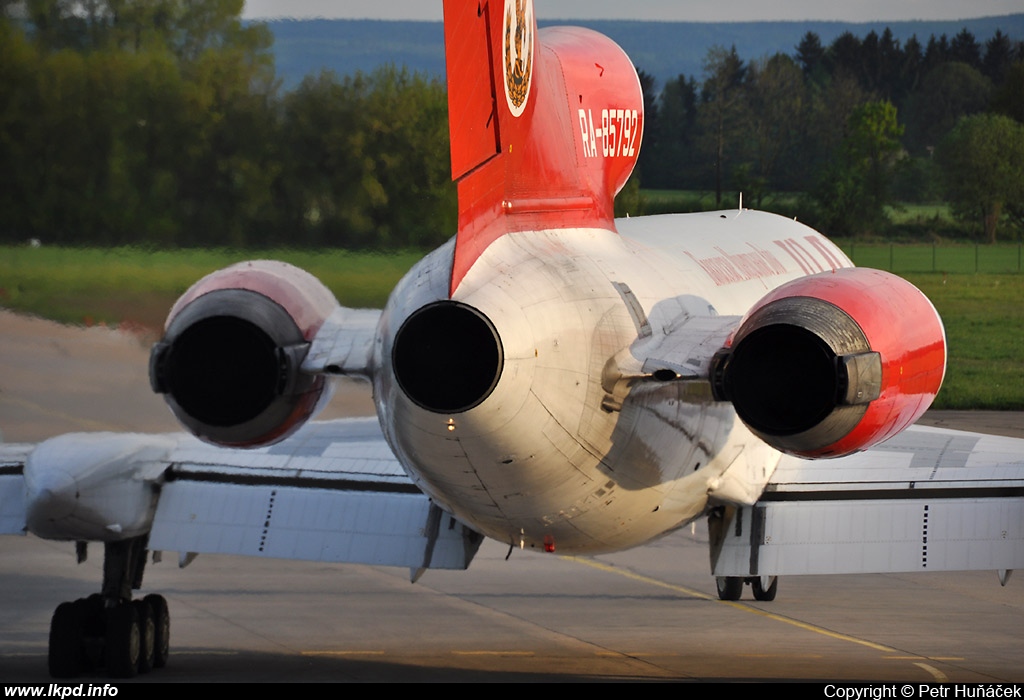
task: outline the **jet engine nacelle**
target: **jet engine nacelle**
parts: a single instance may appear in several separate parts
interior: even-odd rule
[[[716,355],[712,369],[715,398],[732,402],[739,417],[755,434],[780,451],[803,457],[838,457],[867,448],[900,432],[923,414],[939,390],[945,371],[946,350],[943,323],[929,300],[911,283],[883,271],[860,268],[846,268],[794,280],[765,295],[746,315],[725,348]]]
[[[303,425],[330,397],[332,385],[324,375],[308,374],[300,370],[312,339],[339,302],[315,277],[285,262],[255,261],[238,264],[213,273],[200,280],[177,301],[167,320],[163,339],[153,347],[150,360],[150,379],[153,390],[162,394],[181,423],[196,436],[213,443],[230,446],[257,446],[282,440]]]

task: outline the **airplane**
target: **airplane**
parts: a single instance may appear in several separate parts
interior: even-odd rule
[[[579,27],[537,28],[531,0],[444,0],[452,175],[459,189],[457,235],[409,270],[382,310],[344,308],[312,275],[282,262],[243,262],[202,278],[176,302],[150,358],[150,382],[191,435],[67,434],[38,444],[0,446],[0,532],[74,542],[81,562],[91,541],[104,544],[103,580],[99,593],[57,606],[50,624],[49,673],[65,679],[101,666],[113,677],[128,677],[168,663],[170,614],[162,595],[134,599],[151,554],[176,551],[182,567],[202,552],[408,567],[414,582],[429,568],[465,569],[485,537],[542,552],[592,554],[636,547],[706,517],[709,523],[711,572],[722,600],[738,600],[748,584],[756,600],[775,599],[779,575],[992,569],[1004,585],[1024,559],[1024,441],[913,426],[938,393],[947,365],[944,327],[931,302],[911,284],[886,272],[856,267],[827,237],[794,220],[748,209],[615,220],[612,201],[635,168],[645,123],[639,79],[630,59],[608,37]],[[313,422],[341,375],[371,382],[377,418]]]

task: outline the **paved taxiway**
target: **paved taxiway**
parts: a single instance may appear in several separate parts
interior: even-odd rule
[[[172,617],[172,656],[168,667],[138,680],[151,681],[666,680],[772,679],[1024,682],[1024,571],[1001,589],[994,572],[785,578],[774,603],[722,603],[715,599],[703,529],[681,531],[641,549],[584,560],[514,550],[506,562],[507,547],[488,541],[467,572],[428,572],[413,586],[405,570],[201,555],[182,571],[172,555],[146,571],[146,591],[159,591],[169,599]],[[0,428],[8,441],[37,440],[68,430],[122,429],[156,431],[176,429],[161,401],[148,392],[145,343],[134,337],[98,329],[67,328],[0,312]],[[18,537],[0,537],[0,682],[45,681],[48,622],[56,603],[91,593],[100,585],[102,550],[94,546],[86,564],[75,565],[72,545]],[[928,416],[931,423],[1024,436],[1021,414],[946,414]],[[330,410],[333,417],[372,411],[365,389],[346,387]]]

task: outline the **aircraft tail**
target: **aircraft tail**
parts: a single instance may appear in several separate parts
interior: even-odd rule
[[[613,199],[634,168],[642,136],[643,98],[636,72],[626,53],[607,37],[583,28],[553,27],[538,32],[531,0],[445,0],[444,11],[452,174],[458,183],[459,225],[450,291],[454,291],[485,248],[504,234],[518,231],[583,227],[614,228]]]

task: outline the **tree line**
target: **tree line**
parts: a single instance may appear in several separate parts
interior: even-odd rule
[[[641,71],[647,121],[639,174],[645,188],[713,190],[719,205],[725,192],[742,191],[759,206],[771,192],[807,192],[796,206],[803,218],[834,235],[887,232],[886,205],[894,201],[915,202],[949,201],[956,214],[994,241],[998,224],[1020,236],[1024,220],[1024,46],[998,31],[982,45],[965,29],[952,38],[931,36],[924,46],[915,36],[902,44],[887,30],[860,38],[846,32],[824,47],[816,34],[808,31],[793,53],[743,61],[735,49],[713,48],[705,59],[703,80],[683,75],[661,87]]]
[[[333,246],[359,248],[431,247],[445,241],[456,229],[455,189],[449,178],[446,91],[442,82],[387,66],[370,75],[339,76],[329,73],[309,77],[296,89],[282,93],[275,78],[270,34],[264,25],[241,23],[242,0],[33,0],[0,2],[0,239],[17,242],[36,237],[44,242],[167,246]]]
[[[456,230],[456,190],[449,177],[447,103],[443,82],[393,67],[344,77],[328,73],[308,77],[295,89],[283,92],[275,76],[271,35],[264,25],[241,22],[242,0],[0,0],[0,240],[162,246],[333,246],[359,248],[435,247]],[[647,121],[638,170],[621,198],[620,212],[644,206],[639,188],[713,190],[720,205],[739,190],[755,205],[772,206],[772,192],[806,192],[790,212],[831,234],[885,233],[887,202],[949,200],[959,214],[990,236],[1024,227],[1024,48],[999,32],[982,46],[968,33],[899,44],[888,31],[861,39],[846,33],[826,47],[810,32],[790,54],[744,61],[734,48],[710,50],[701,81],[686,75],[659,87],[641,71]]]

